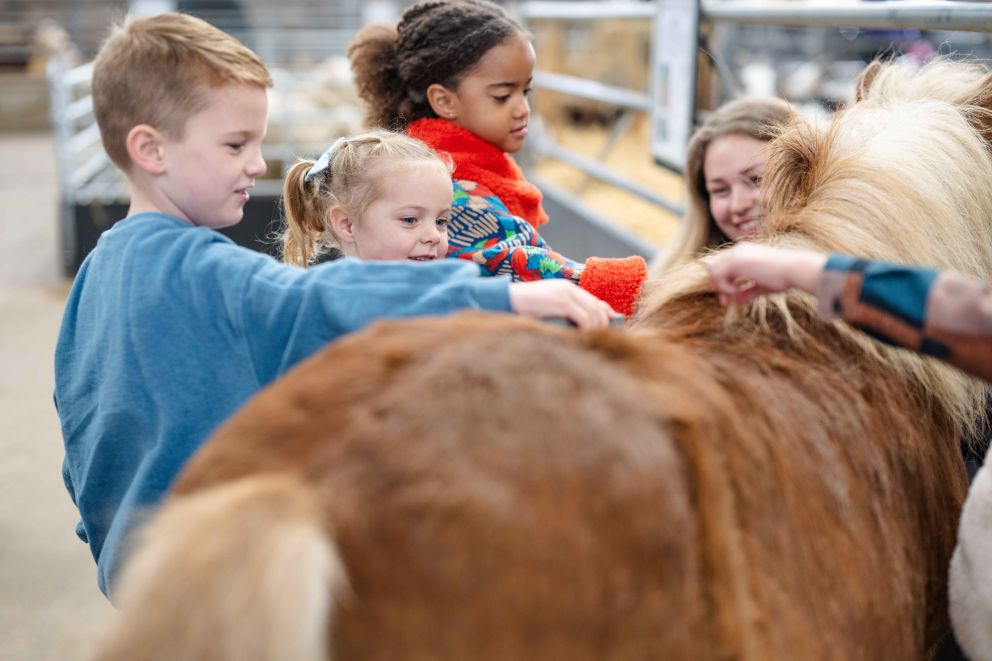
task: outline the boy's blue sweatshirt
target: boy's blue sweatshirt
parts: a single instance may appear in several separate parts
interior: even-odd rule
[[[509,311],[508,279],[480,278],[480,268],[460,260],[441,260],[432,264],[373,262],[346,259],[302,270],[238,246],[217,232],[161,214],[143,213],[120,222],[103,234],[79,270],[68,298],[55,353],[55,403],[60,417],[66,453],[63,468],[65,484],[82,517],[76,533],[89,544],[98,565],[98,584],[109,597],[126,538],[143,512],[157,504],[187,460],[218,425],[261,388],[336,337],[360,328],[377,318],[443,314],[466,308]]]

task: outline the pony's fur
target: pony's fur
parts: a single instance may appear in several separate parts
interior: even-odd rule
[[[809,299],[790,295],[727,317],[695,266],[684,269],[646,295],[633,331],[577,333],[509,317],[478,314],[380,325],[337,342],[254,399],[209,441],[186,469],[133,565],[124,622],[104,659],[155,658],[149,648],[182,649],[186,658],[239,658],[239,640],[267,651],[249,659],[290,658],[321,640],[301,625],[300,643],[287,639],[282,610],[329,627],[328,652],[334,659],[922,659],[946,631],[946,573],[966,484],[957,442],[978,415],[980,388],[954,372],[817,319]],[[859,83],[860,99],[823,131],[799,124],[778,140],[769,168],[772,198],[767,241],[950,267],[992,280],[990,158],[980,135],[989,80],[977,67],[938,62],[917,74],[873,65]],[[281,557],[304,557],[283,601],[264,589],[255,597],[256,617],[231,619],[224,590],[236,606],[270,576],[254,547],[281,538],[287,526],[300,530]],[[334,547],[347,570],[348,593],[332,616],[320,599],[304,597],[306,581],[334,594]]]
[[[323,529],[319,494],[293,476],[266,474],[234,482],[178,500],[159,514],[141,535],[150,542],[127,566],[118,600],[129,613],[131,627],[116,634],[98,658],[155,661],[226,659],[245,661],[274,661],[278,659],[317,661],[326,658],[326,625],[332,594],[344,594],[344,574],[335,548]],[[216,631],[238,631],[238,636],[217,636]],[[194,577],[196,583],[176,582],[176,577]],[[176,622],[183,622],[182,636],[175,629]]]

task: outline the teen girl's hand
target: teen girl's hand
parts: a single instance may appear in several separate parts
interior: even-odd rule
[[[729,249],[703,259],[709,271],[711,283],[718,293],[722,304],[746,304],[763,294],[781,292],[791,288],[798,288],[815,295],[820,286],[822,272],[828,255],[802,250],[777,248],[746,242],[742,242]]]
[[[512,283],[509,288],[509,293],[511,306],[515,313],[538,318],[551,317],[563,317],[569,319],[582,329],[593,329],[606,327],[617,313],[606,303],[566,279],[547,279],[537,281]]]

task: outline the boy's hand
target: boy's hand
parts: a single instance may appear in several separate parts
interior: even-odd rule
[[[510,284],[509,293],[511,306],[515,313],[538,318],[547,317],[564,317],[575,323],[579,328],[588,329],[602,328],[610,325],[610,319],[617,314],[609,305],[566,279],[547,279],[529,282],[518,282]]]
[[[792,288],[798,288],[815,295],[820,285],[822,271],[827,259],[827,255],[813,252],[769,247],[748,242],[741,242],[731,248],[704,259],[713,286],[719,294],[722,304],[746,304],[763,294],[779,292]]]

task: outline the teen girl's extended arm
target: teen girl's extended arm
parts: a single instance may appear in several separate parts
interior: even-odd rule
[[[932,268],[901,265],[836,254],[828,255],[805,251],[778,249],[744,242],[709,259],[707,263],[714,286],[726,302],[745,303],[760,294],[798,288],[817,295],[820,315],[827,319],[838,318],[886,342],[941,358],[971,374],[992,382],[992,292],[988,284],[953,272],[940,272]]]
[[[843,255],[831,255],[826,262],[818,298],[821,314],[827,317],[836,316],[889,342],[941,358],[971,374],[992,382],[992,291],[987,284],[954,272],[940,272],[932,268],[908,266],[865,260]]]
[[[632,312],[642,284],[648,274],[646,264],[640,256],[618,259],[591,258],[585,262],[577,262],[553,251],[530,223],[512,214],[495,194],[476,182],[455,179],[452,217],[449,226],[449,256],[470,261],[480,265],[491,275],[510,275],[513,279],[526,281],[553,278],[569,279],[607,303],[615,310],[629,316]]]

